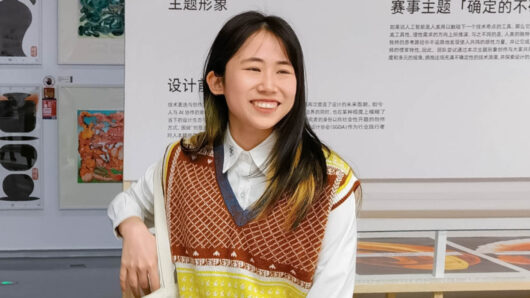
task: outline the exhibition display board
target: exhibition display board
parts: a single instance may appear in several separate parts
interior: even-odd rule
[[[228,18],[242,11],[253,10],[280,15],[290,22],[299,36],[305,54],[308,95],[307,113],[311,124],[321,138],[349,162],[362,179],[517,178],[530,177],[530,142],[526,130],[530,125],[530,118],[525,116],[530,107],[530,102],[526,98],[526,82],[530,74],[530,30],[528,3],[505,1],[342,1],[330,3],[319,1],[156,1],[130,2],[126,8],[126,54],[125,157],[124,180],[137,180],[150,164],[160,159],[166,144],[203,129],[201,71],[210,45],[221,26]]]

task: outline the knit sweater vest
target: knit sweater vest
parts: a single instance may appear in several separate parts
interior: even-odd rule
[[[209,151],[203,151],[193,157],[182,151],[180,144],[176,143],[167,148],[164,168],[164,186],[166,201],[166,210],[172,258],[175,265],[180,297],[305,297],[312,283],[329,213],[343,201],[335,195],[352,170],[333,152],[327,159],[328,169],[328,183],[323,195],[312,207],[305,218],[295,230],[285,230],[284,225],[289,210],[285,198],[280,199],[266,219],[252,220],[249,211],[241,209],[229,185],[226,175],[222,173],[223,154],[221,146]]]

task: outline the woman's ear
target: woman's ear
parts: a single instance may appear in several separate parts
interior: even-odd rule
[[[218,76],[213,72],[215,71],[211,71],[207,74],[206,79],[207,83],[210,90],[214,95],[223,95],[224,93],[224,88],[223,77]]]

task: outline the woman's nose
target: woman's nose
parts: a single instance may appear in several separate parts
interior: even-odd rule
[[[275,92],[276,90],[276,82],[274,76],[274,74],[270,72],[263,72],[260,83],[258,86],[258,91],[263,92]]]

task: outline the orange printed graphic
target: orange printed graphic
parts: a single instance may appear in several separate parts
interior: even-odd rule
[[[494,242],[482,245],[477,248],[478,252],[489,254],[496,254],[498,259],[516,265],[530,265],[530,256],[525,253],[530,252],[530,239],[515,239],[513,240],[507,240]],[[519,251],[522,255],[516,255]]]
[[[124,116],[123,111],[92,111],[84,110],[78,112],[78,148],[79,158],[78,183],[105,182],[118,182],[122,181],[123,171],[123,134]]]
[[[420,245],[396,243],[372,242],[359,241],[358,246],[358,255],[385,252],[389,256],[381,256],[366,258],[358,258],[357,262],[381,267],[400,268],[426,270],[433,270],[433,257],[431,254],[427,255],[414,255],[414,253],[433,253],[433,247]],[[458,255],[447,255],[445,262],[445,270],[464,270],[473,265],[480,263],[480,258],[470,254],[462,253]],[[446,252],[454,252],[452,249]],[[410,255],[398,255],[405,254],[410,253]],[[393,252],[397,255],[392,255]]]

